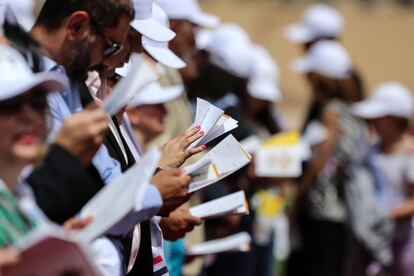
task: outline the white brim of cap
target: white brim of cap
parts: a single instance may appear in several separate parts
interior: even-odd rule
[[[169,48],[159,47],[153,45],[149,45],[145,43],[143,43],[143,48],[156,60],[160,63],[168,67],[170,67],[176,69],[180,69],[185,67],[186,63],[171,51]]]
[[[173,31],[154,19],[152,18],[148,18],[150,19],[142,20],[134,20],[131,22],[131,26],[137,31],[143,35],[153,40],[158,41],[163,41],[161,42],[173,40],[172,39],[177,35]]]
[[[221,22],[220,18],[214,15],[201,12],[199,13],[193,14],[189,20],[190,21],[195,24],[202,27],[209,28],[215,28],[219,26]]]
[[[128,103],[128,107],[132,108],[134,107],[146,105],[163,104],[167,103],[179,97],[183,93],[184,89],[183,85],[179,85],[168,87],[162,87],[158,82],[154,82],[149,84],[144,88]]]
[[[285,28],[285,29],[284,33],[287,39],[293,42],[303,44],[307,43],[313,40],[314,40],[314,36],[309,28],[305,27],[306,26],[299,24],[295,24],[297,25],[291,25]]]
[[[365,119],[375,119],[384,117],[389,116],[405,117],[410,118],[412,114],[402,114],[404,112],[390,112],[387,107],[383,104],[377,103],[373,101],[369,100],[367,100],[357,103],[352,106],[352,113],[358,117]],[[401,113],[401,114],[397,114],[397,113]]]
[[[58,74],[50,72],[45,73],[38,73],[23,80],[18,81],[14,80],[7,81],[1,82],[2,92],[0,95],[0,101],[6,100],[22,94],[30,90],[35,88],[39,88],[45,92],[45,93],[55,91],[62,91],[67,84],[64,78]]]
[[[253,80],[248,83],[248,94],[254,98],[275,103],[279,101],[282,97],[282,95],[280,89],[275,83],[268,81]]]

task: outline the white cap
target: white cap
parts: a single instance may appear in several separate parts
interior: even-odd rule
[[[128,107],[133,108],[139,106],[145,105],[162,104],[167,103],[179,97],[183,93],[184,89],[183,85],[177,85],[165,87],[161,85],[158,81],[149,84],[142,89],[135,95],[133,99],[128,102]]]
[[[10,7],[17,19],[18,23],[22,26],[24,30],[29,31],[31,30],[34,25],[35,21],[34,14],[34,9],[35,1],[31,0],[3,0],[5,4],[6,2]]]
[[[291,25],[285,28],[285,36],[290,40],[294,42],[303,44],[310,42],[319,38],[330,37],[338,37],[342,33],[344,26],[344,21],[342,15],[335,9],[331,7],[324,4],[315,4],[308,8],[305,13],[303,17],[301,22],[297,24]]]
[[[185,62],[176,55],[170,50],[168,46],[168,42],[162,42],[151,39],[143,35],[142,40],[142,45],[145,50],[155,59],[162,64],[175,69],[180,69],[186,66]],[[168,17],[164,10],[154,3],[152,11],[153,13],[153,19],[168,28],[169,26],[169,22]]]
[[[314,43],[305,56],[294,60],[292,64],[292,70],[301,73],[307,73],[312,72],[321,74],[327,77],[338,79],[344,79],[349,77],[352,69],[352,61],[348,53],[340,43],[336,41],[326,40]]]
[[[365,119],[373,119],[388,116],[392,116],[406,118],[412,118],[414,115],[414,102],[412,92],[400,83],[396,82],[389,82],[381,84],[377,87],[369,98],[353,105],[352,109],[354,114]]]
[[[201,9],[199,5],[198,0],[155,0],[155,2],[161,6],[165,10],[167,14],[170,19],[182,19],[187,20],[199,26],[204,27],[212,28],[216,27],[220,24],[220,20],[217,16],[205,13]]]
[[[253,60],[251,70],[251,74],[247,87],[249,95],[257,99],[269,101],[274,103],[281,99],[282,94],[278,86],[279,80],[279,73],[280,71],[278,66],[268,51],[264,48],[260,46],[256,45],[253,51]]]
[[[58,74],[49,72],[47,73],[38,73],[34,74],[30,69],[22,56],[15,50],[7,46],[0,44],[0,101],[12,98],[28,91],[34,88],[39,88],[45,91],[45,92],[62,90],[65,86],[66,82],[64,78]]]
[[[209,44],[205,49],[211,54],[210,59],[213,64],[239,77],[248,78],[250,74],[252,61],[253,57],[252,56],[253,49],[248,34],[239,26],[235,24],[225,24],[213,31]]]
[[[160,41],[169,41],[174,38],[176,34],[170,29],[153,18],[153,11],[152,13],[153,5],[153,0],[133,0],[133,2],[135,13],[135,17],[131,24],[134,29],[143,35],[153,40]]]

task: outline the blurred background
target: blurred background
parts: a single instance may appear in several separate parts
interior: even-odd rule
[[[377,83],[391,80],[400,81],[414,91],[414,1],[367,1],[334,1],[328,2],[340,11],[345,19],[345,30],[342,40],[344,44],[362,75],[367,91],[370,91]],[[281,87],[283,94],[283,99],[280,103],[280,110],[286,117],[289,128],[299,128],[305,115],[309,94],[304,78],[299,74],[291,72],[289,68],[292,59],[302,54],[302,48],[288,41],[283,34],[283,29],[286,25],[300,21],[303,11],[310,5],[318,1],[309,1],[289,0],[285,1],[273,0],[203,0],[199,2],[205,11],[220,16],[223,22],[236,22],[245,28],[251,36],[253,41],[267,47],[280,66],[281,72]]]

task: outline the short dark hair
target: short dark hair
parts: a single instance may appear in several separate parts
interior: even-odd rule
[[[134,10],[132,6],[121,4],[119,0],[46,0],[41,10],[36,22],[36,25],[43,26],[49,31],[53,31],[58,29],[66,18],[76,11],[84,11],[88,13],[98,28],[102,30],[108,28],[116,27],[118,24],[121,16],[127,16],[131,21],[134,17]]]

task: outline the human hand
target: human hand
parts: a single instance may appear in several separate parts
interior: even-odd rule
[[[164,145],[161,150],[162,152],[161,160],[159,162],[159,167],[163,169],[176,168],[180,167],[186,160],[192,156],[205,150],[206,146],[204,145],[188,150],[187,149],[192,143],[201,138],[204,134],[204,132],[200,130],[200,126],[196,126],[196,127],[188,131],[184,134],[175,138]]]
[[[109,126],[108,122],[108,118],[106,114],[103,110],[96,108],[96,104],[66,119],[56,136],[55,143],[61,146],[77,158],[86,166],[90,164],[94,155],[95,155],[100,146],[103,142],[105,134],[107,131]]]
[[[169,241],[174,241],[185,236],[185,234],[192,231],[194,227],[202,224],[202,220],[199,218],[192,215],[187,207],[181,206],[171,213],[168,218],[162,218],[160,222],[160,226],[162,230],[164,238]]]
[[[70,219],[64,223],[63,227],[67,230],[80,230],[84,228],[90,224],[93,220],[93,218],[91,217],[88,217],[84,218],[74,218]]]
[[[18,263],[20,258],[19,257],[19,253],[15,250],[11,248],[0,249],[0,268],[6,266],[14,265]]]
[[[183,204],[188,201],[191,196],[188,192],[189,185],[191,181],[191,177],[189,175],[185,175],[180,169],[171,169],[169,170],[162,170],[155,174],[152,179],[151,183],[155,185],[159,191],[163,200],[163,206],[159,214],[159,215],[164,216],[168,216],[170,212],[174,210]]]

